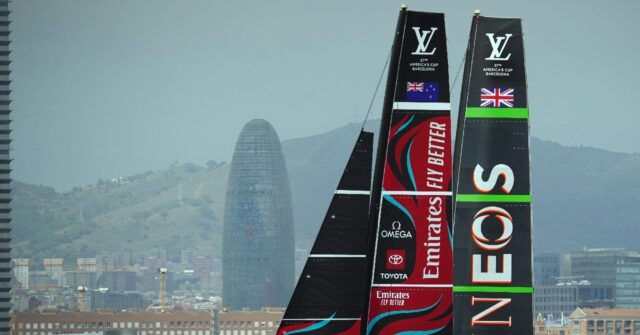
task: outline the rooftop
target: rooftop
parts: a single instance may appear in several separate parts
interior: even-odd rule
[[[13,313],[15,320],[22,322],[54,322],[101,321],[186,321],[210,321],[212,318],[208,312],[198,311],[176,311],[169,313],[139,312],[130,311],[122,312],[68,312],[17,312]]]
[[[640,309],[596,309],[582,308],[578,308],[573,312],[572,312],[570,317],[575,319],[584,318],[629,318],[640,319]]]

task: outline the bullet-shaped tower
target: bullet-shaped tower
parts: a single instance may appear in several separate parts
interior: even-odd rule
[[[294,232],[290,190],[287,171],[279,139],[273,127],[267,121],[255,119],[244,126],[237,140],[230,170],[226,196],[223,243],[223,304],[234,309],[245,307],[255,308],[279,306],[286,306],[294,286]]]

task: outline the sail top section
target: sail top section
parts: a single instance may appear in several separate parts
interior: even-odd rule
[[[477,18],[477,29],[472,37],[474,44],[472,51],[471,68],[471,77],[468,83],[462,83],[469,85],[469,95],[461,97],[468,107],[521,108],[527,108],[527,99],[523,41],[521,20],[508,18],[492,18],[481,16]],[[481,90],[485,89],[489,90],[495,88],[502,88],[495,97],[488,93]],[[504,117],[513,116],[513,114],[495,115]],[[514,111],[506,109],[502,111]]]
[[[407,11],[407,16],[403,31],[402,46],[398,68],[395,89],[395,102],[437,102],[450,103],[446,36],[443,13],[427,13],[411,11]],[[426,85],[420,89],[420,82]]]

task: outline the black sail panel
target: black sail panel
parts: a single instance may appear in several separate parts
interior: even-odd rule
[[[367,246],[366,235],[368,211],[371,180],[372,152],[373,134],[368,132],[362,132],[355,147],[352,152],[348,163],[344,171],[311,252],[311,254],[366,254]]]
[[[364,307],[366,262],[369,197],[371,177],[373,134],[369,132],[361,132],[334,195],[308,259],[303,270],[279,328],[276,334],[336,334],[355,335],[360,333],[362,315]]]
[[[529,128],[523,40],[520,19],[489,18],[476,15],[473,19],[465,77],[459,122],[454,172],[456,203],[454,213],[454,334],[533,334],[531,248],[531,205],[529,146]]]

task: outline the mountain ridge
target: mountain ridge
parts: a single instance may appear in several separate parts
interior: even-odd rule
[[[178,259],[180,248],[191,247],[216,257],[220,255],[223,211],[229,164],[210,161],[205,168],[191,163],[97,183],[60,193],[50,187],[33,185],[15,181],[13,193],[13,256],[39,258],[53,256],[73,259],[113,251],[139,251],[158,247],[167,249],[169,256]],[[635,230],[640,211],[635,205],[640,199],[635,191],[640,185],[640,176],[634,173],[640,169],[640,155],[613,152],[589,147],[572,147],[534,138],[531,142],[534,246],[537,251],[568,251],[586,247],[635,247],[635,239],[627,232]],[[353,123],[324,133],[283,141],[282,145],[289,175],[292,194],[297,248],[308,249],[315,236],[361,126]],[[377,122],[372,122],[368,127],[376,128]]]

